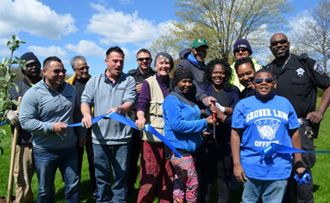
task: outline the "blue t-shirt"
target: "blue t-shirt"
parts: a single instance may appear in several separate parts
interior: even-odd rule
[[[286,98],[279,96],[274,96],[274,98],[266,102],[259,101],[255,96],[251,96],[240,101],[236,106],[233,113],[232,122],[232,128],[240,129],[244,130],[241,140],[241,151],[240,153],[241,163],[247,177],[262,180],[276,180],[287,179],[290,175],[292,167],[292,155],[288,154],[274,154],[270,159],[262,160],[260,152],[266,148],[272,143],[281,144],[287,146],[292,147],[291,138],[289,134],[289,130],[299,128],[299,123],[294,109],[291,104]]]

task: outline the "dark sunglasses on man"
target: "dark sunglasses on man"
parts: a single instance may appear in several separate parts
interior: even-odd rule
[[[289,42],[285,39],[281,39],[283,40],[275,41],[271,42],[271,46],[278,46],[276,45],[280,44],[282,45],[287,43]]]
[[[145,57],[147,58],[138,58],[138,61],[142,62],[145,61],[149,62],[151,59],[150,57]]]

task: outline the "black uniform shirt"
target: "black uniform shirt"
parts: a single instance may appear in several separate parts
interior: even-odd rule
[[[293,106],[299,118],[305,118],[309,112],[315,111],[316,107],[317,87],[324,89],[330,86],[330,79],[326,74],[323,68],[318,65],[315,61],[309,58],[305,57],[297,56],[291,53],[290,59],[284,67],[278,65],[273,61],[269,64],[268,64],[266,68],[271,71],[274,75],[277,81],[277,87],[276,91],[278,95],[283,96],[289,100]]]

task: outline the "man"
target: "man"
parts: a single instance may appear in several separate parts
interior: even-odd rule
[[[22,129],[18,121],[18,114],[17,110],[12,110],[8,112],[7,116],[11,123],[13,127],[19,127],[15,158],[14,175],[16,187],[16,202],[21,203],[28,203],[34,201],[31,185],[31,181],[35,170],[32,152],[32,135],[28,132]],[[26,92],[30,88],[42,79],[40,76],[41,66],[40,62],[33,52],[26,52],[19,58],[26,64],[22,66],[21,65],[20,69],[23,75],[23,79],[16,82],[17,89],[15,88],[10,89],[10,99],[14,100],[18,100],[18,98],[23,96]]]
[[[74,88],[64,81],[66,71],[61,60],[57,56],[52,56],[45,59],[43,63],[43,71],[44,79],[28,90],[23,97],[20,110],[19,118],[22,128],[30,132],[33,136],[32,140],[33,148],[33,156],[38,177],[38,202],[45,202],[50,203],[55,202],[54,187],[54,177],[58,167],[62,175],[65,186],[65,198],[67,202],[79,202],[79,183],[78,158],[76,145],[77,137],[73,129],[67,127],[69,123],[73,122],[72,116],[74,111],[76,95]],[[84,140],[83,135],[80,140]]]
[[[96,202],[126,202],[128,162],[129,158],[129,143],[131,139],[131,128],[111,119],[102,120],[94,124],[92,130],[92,140],[93,144],[95,172],[97,187]],[[135,89],[135,83],[134,78],[122,72],[124,64],[124,53],[120,47],[111,47],[106,52],[106,57],[105,62],[107,67],[104,73],[99,76],[93,77],[87,82],[86,86],[81,98],[81,111],[83,115],[82,123],[85,128],[90,128],[92,124],[91,106],[94,106],[94,115],[98,115],[112,112],[116,112],[126,116],[133,106],[136,94]],[[111,170],[114,182],[111,188],[111,176],[110,172]]]
[[[232,73],[231,83],[236,86],[242,91],[243,91],[245,87],[240,82],[235,71],[235,62],[240,59],[250,57],[253,53],[252,49],[248,40],[244,39],[239,39],[234,43],[233,47],[233,51],[235,60],[233,64],[231,66],[233,74]],[[253,62],[255,70],[256,71],[260,70],[263,67],[257,63],[256,60],[251,58]]]
[[[132,76],[135,80],[135,87],[137,95],[136,96],[136,100],[137,100],[141,91],[142,85],[144,80],[149,77],[155,74],[155,72],[150,66],[152,59],[150,51],[146,49],[142,48],[137,52],[136,56],[138,67],[129,71],[128,74]],[[131,149],[130,165],[128,177],[128,194],[133,193],[134,189],[134,184],[135,184],[138,172],[137,162],[141,151],[141,136],[142,131],[137,131],[139,130],[132,129],[132,134]],[[134,121],[136,118],[136,108],[134,107],[131,112],[131,117]]]
[[[205,106],[210,106],[211,102],[211,100],[216,100],[212,97],[210,97],[204,93],[203,88],[204,84],[203,79],[206,65],[205,64],[205,59],[207,55],[208,44],[206,40],[203,38],[197,38],[192,42],[192,45],[191,49],[186,49],[182,50],[179,54],[180,59],[181,59],[177,65],[176,64],[176,69],[178,69],[184,67],[188,67],[191,71],[193,74],[194,78],[193,82],[196,89],[196,99],[203,102]]]
[[[251,58],[249,57],[245,57],[247,58],[243,58],[236,60],[234,66],[236,73],[238,79],[240,83],[244,88],[242,92],[241,90],[240,96],[240,100],[241,99],[251,96],[255,94],[255,89],[254,91],[253,84],[254,76],[256,71],[255,70],[254,64]]]
[[[73,76],[68,79],[67,82],[75,87],[76,91],[76,100],[74,114],[73,119],[74,123],[81,122],[82,116],[80,109],[81,100],[81,96],[87,82],[90,78],[89,69],[85,56],[79,56],[79,55],[72,58],[70,62],[71,67],[73,68],[74,72]],[[94,165],[92,144],[91,131],[87,129],[80,127],[74,127],[75,131],[77,135],[83,134],[86,138],[86,150],[89,168],[90,186],[93,193],[96,191],[96,185]],[[81,176],[82,162],[83,161],[84,145],[80,146],[78,142],[78,150],[79,176]]]
[[[300,118],[301,124],[299,131],[301,135],[302,148],[306,150],[314,150],[313,139],[317,137],[319,125],[329,104],[330,96],[330,80],[323,68],[312,59],[304,55],[298,56],[290,53],[290,43],[286,35],[282,33],[275,33],[270,40],[270,49],[275,57],[275,58],[271,63],[266,66],[268,70],[272,71],[278,82],[277,91],[278,95],[286,97],[292,104],[297,114],[298,118]],[[313,202],[313,182],[307,184],[297,184],[297,202]],[[315,154],[303,154],[303,161],[311,175],[311,169],[315,162]],[[316,110],[317,87],[324,90],[319,107]]]

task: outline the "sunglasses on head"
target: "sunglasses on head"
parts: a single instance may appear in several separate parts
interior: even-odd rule
[[[54,68],[53,73],[58,74],[62,73],[65,74],[66,73],[66,69],[55,69]]]
[[[275,80],[272,78],[257,78],[253,81],[257,84],[261,84],[262,82],[271,83]]]
[[[271,46],[278,46],[276,45],[280,44],[282,45],[287,43],[289,42],[285,39],[281,39],[283,40],[275,41],[271,42]]]
[[[142,62],[143,61],[150,61],[151,58],[149,57],[145,57],[147,58],[138,58],[138,61]]]

